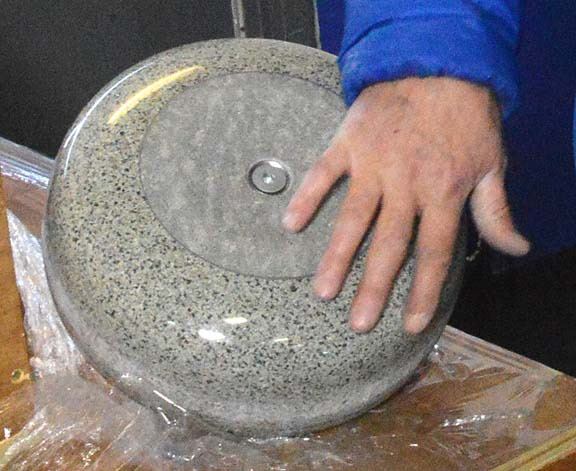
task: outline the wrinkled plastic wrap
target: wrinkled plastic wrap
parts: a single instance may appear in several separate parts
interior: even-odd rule
[[[0,457],[0,470],[217,470],[221,471],[262,470],[397,470],[485,470],[498,466],[576,425],[576,384],[574,380],[547,368],[449,328],[429,359],[409,385],[387,402],[359,419],[330,430],[296,439],[250,440],[236,442],[213,435],[190,436],[173,423],[132,401],[106,382],[87,364],[61,324],[48,291],[38,239],[20,219],[11,214],[9,220],[18,282],[26,312],[26,330],[32,353],[33,381],[9,397],[0,400]],[[11,430],[9,419],[28,409],[34,411],[22,431]],[[22,181],[12,191],[30,189],[30,181]]]
[[[0,165],[3,176],[12,180],[24,182],[31,186],[45,190],[47,189],[52,171],[53,162],[49,158],[37,153],[32,150],[0,137]]]

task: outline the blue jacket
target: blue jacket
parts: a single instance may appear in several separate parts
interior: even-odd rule
[[[401,0],[317,0],[323,48],[338,55],[346,101],[351,104],[364,87],[377,82],[412,76],[452,76],[488,86],[495,92],[503,107],[509,163],[507,183],[512,210],[518,227],[533,243],[532,258],[576,246],[576,172],[574,167],[575,133],[574,97],[576,92],[576,3],[572,0]]]

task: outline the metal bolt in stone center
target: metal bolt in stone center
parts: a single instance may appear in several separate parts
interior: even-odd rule
[[[266,160],[257,163],[250,169],[249,176],[249,180],[254,188],[263,193],[273,195],[281,192],[287,189],[290,179],[288,170],[282,163],[272,160]]]

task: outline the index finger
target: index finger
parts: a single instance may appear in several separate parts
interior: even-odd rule
[[[330,190],[335,184],[346,172],[345,160],[342,152],[336,144],[333,144],[306,174],[303,181],[290,202],[283,218],[283,224],[286,229],[293,232],[297,232],[303,229],[311,220]]]

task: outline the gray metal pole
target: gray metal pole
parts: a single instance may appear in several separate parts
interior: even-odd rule
[[[247,37],[257,37],[283,40],[315,47],[319,47],[319,34],[315,0],[231,0],[235,36],[240,38]]]

